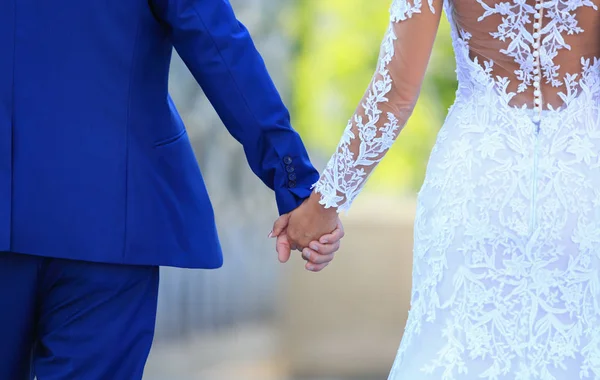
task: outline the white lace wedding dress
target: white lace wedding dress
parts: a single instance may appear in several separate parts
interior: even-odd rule
[[[316,186],[324,204],[346,211],[373,169],[382,158],[406,122],[416,101],[443,8],[451,24],[459,84],[457,94],[431,154],[424,183],[419,193],[415,229],[412,301],[406,329],[389,380],[557,380],[600,379],[600,62],[600,0],[431,0],[427,4],[418,0],[395,0],[391,7],[391,22],[383,42],[379,63],[371,85],[349,123],[338,148]]]

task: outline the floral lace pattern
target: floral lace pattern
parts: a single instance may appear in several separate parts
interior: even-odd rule
[[[596,58],[580,58],[581,72],[558,78],[550,60],[544,66],[548,86],[563,85],[563,108],[544,110],[540,122],[533,121],[531,109],[508,105],[514,94],[507,91],[510,78],[494,77],[492,61],[478,62],[469,57],[471,34],[457,27],[452,18],[452,4],[447,2],[446,11],[451,24],[459,84],[456,100],[433,148],[423,186],[419,194],[415,225],[413,282],[411,309],[402,342],[388,379],[441,380],[553,380],[600,379],[600,61]],[[597,8],[586,1],[546,1],[544,7],[563,10],[546,33],[553,36],[545,40],[546,52],[553,52],[557,33],[567,33],[578,24],[565,13],[582,5]],[[515,72],[515,78],[528,87],[528,58],[516,49],[504,52],[522,60],[522,72]],[[503,9],[505,16],[524,4],[515,1],[484,7],[486,13]],[[560,14],[549,12],[548,17]]]
[[[522,0],[510,2],[495,3],[493,7],[482,0],[476,0],[485,11],[478,21],[482,21],[486,18],[496,14],[502,16],[502,21],[495,32],[491,33],[493,38],[503,41],[511,41],[508,47],[500,52],[512,58],[521,68],[515,72],[517,80],[521,81],[517,90],[521,92],[532,85],[534,78],[537,74],[533,46],[536,42],[535,32],[528,28],[531,24],[542,21],[535,18],[539,11],[532,5]],[[546,18],[552,20],[540,32],[543,42],[540,47],[542,73],[547,83],[555,87],[560,87],[563,83],[558,77],[559,66],[553,61],[559,50],[564,49],[570,50],[571,46],[565,42],[564,35],[582,34],[583,30],[579,25],[574,13],[579,7],[587,7],[597,10],[597,6],[589,0],[545,0],[541,5],[546,14]]]
[[[416,13],[420,13],[421,11],[422,4],[421,0],[415,0],[412,4],[408,1],[394,0],[390,8],[390,14],[392,22],[397,22],[405,20],[412,17]],[[432,13],[436,12],[433,7],[433,0],[428,0],[429,8]]]
[[[600,66],[596,61],[586,68],[581,82],[591,83],[592,90],[570,100],[565,111],[548,111],[542,120],[538,134],[527,110],[514,110],[490,88],[487,92],[479,92],[476,85],[455,104],[432,152],[425,182],[419,194],[415,231],[413,286],[409,321],[389,379],[442,380],[545,380],[600,379],[600,189],[600,132],[599,87],[597,77]]]

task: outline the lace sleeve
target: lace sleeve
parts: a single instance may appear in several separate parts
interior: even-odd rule
[[[394,0],[390,9],[390,24],[383,39],[376,71],[366,92],[346,128],[336,151],[328,163],[318,182],[314,185],[315,191],[320,194],[320,203],[326,207],[338,207],[338,212],[349,209],[352,202],[361,190],[370,174],[392,145],[411,114],[417,99],[432,49],[442,10],[442,0],[429,0],[428,9],[424,9],[420,0]]]

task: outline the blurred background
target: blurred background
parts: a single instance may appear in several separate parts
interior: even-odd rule
[[[348,214],[343,217],[346,233],[341,249],[332,264],[321,273],[310,273],[303,269],[303,260],[298,256],[285,265],[278,264],[273,241],[266,238],[277,215],[273,194],[249,170],[241,147],[231,138],[179,57],[174,56],[171,78],[171,93],[185,121],[214,204],[226,262],[222,269],[209,271],[163,268],[155,344],[147,365],[145,380],[358,380],[385,379],[395,356],[407,316],[411,284],[412,228],[416,194],[422,182],[429,153],[455,92],[454,62],[447,23],[444,18],[418,105],[409,123]],[[335,148],[347,121],[358,104],[374,71],[381,39],[388,23],[389,0],[232,0],[237,16],[248,28],[292,114],[293,123],[307,145],[314,164],[321,170]]]

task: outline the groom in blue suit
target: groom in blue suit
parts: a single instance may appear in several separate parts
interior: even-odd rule
[[[35,373],[39,380],[140,380],[153,337],[158,284],[158,265],[192,268],[219,268],[223,261],[210,202],[185,128],[167,91],[169,66],[174,45],[233,137],[243,145],[251,170],[274,191],[280,215],[296,209],[311,193],[310,187],[319,178],[299,137],[291,127],[288,114],[245,27],[237,21],[228,0],[0,0],[0,252],[0,380],[30,379]]]

